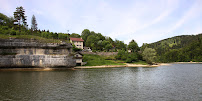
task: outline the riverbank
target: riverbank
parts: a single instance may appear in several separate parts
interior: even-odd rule
[[[198,63],[202,64],[202,62],[175,62],[171,63],[159,63],[156,65],[150,65],[134,64],[130,64],[126,63],[125,65],[110,65],[94,66],[78,66],[71,68],[6,68],[0,69],[0,71],[46,71],[61,70],[70,70],[81,69],[100,68],[110,68],[125,67],[153,67],[166,66],[174,64],[188,64],[186,63],[191,64],[198,64]]]
[[[161,63],[157,65],[148,65],[136,64],[132,64],[118,65],[109,65],[95,66],[78,66],[71,68],[1,68],[0,71],[47,71],[62,70],[73,70],[78,69],[97,68],[109,68],[124,67],[156,67],[164,65],[171,65],[169,64]]]

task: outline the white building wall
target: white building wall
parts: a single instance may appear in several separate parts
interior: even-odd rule
[[[74,42],[74,45],[78,48],[83,49],[83,42],[76,42],[78,41]]]
[[[76,63],[82,63],[82,59],[76,59]]]

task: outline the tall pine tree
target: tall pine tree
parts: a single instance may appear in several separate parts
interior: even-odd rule
[[[37,22],[35,16],[34,15],[32,16],[31,25],[32,23],[31,27],[32,31],[37,31]]]
[[[27,21],[26,17],[28,16],[25,16],[25,9],[21,6],[19,7],[17,7],[15,12],[14,13],[14,19],[15,25],[16,23],[19,27],[19,31],[21,31],[21,27],[22,25],[26,27],[27,27],[27,24],[26,19]]]

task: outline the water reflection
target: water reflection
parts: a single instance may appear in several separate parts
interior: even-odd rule
[[[195,100],[201,100],[202,90],[201,92],[202,76],[202,64],[176,64],[169,66],[163,66],[155,68],[144,68],[140,67],[138,68],[112,68],[90,69],[68,70],[53,71],[43,72],[31,72],[33,71],[25,72],[16,71],[10,72],[0,72],[0,100],[66,100],[75,100],[80,100],[84,101],[95,100],[143,100]]]

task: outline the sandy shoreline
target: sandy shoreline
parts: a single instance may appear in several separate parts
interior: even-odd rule
[[[154,67],[165,66],[175,64],[195,64],[199,63],[202,64],[202,62],[174,62],[172,63],[159,63],[156,65],[148,65],[134,64],[119,65],[110,65],[96,66],[81,66],[73,67],[76,69],[91,68],[107,68],[122,67]]]
[[[79,66],[73,68],[78,69],[91,68],[108,68],[121,67],[156,67],[165,65],[169,65],[171,64],[161,63],[157,65],[145,65],[137,64],[133,64],[119,65],[110,65],[96,66]]]

